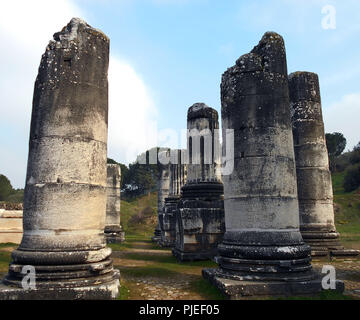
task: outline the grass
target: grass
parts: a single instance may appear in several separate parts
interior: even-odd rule
[[[335,215],[335,221],[337,230],[340,234],[340,239],[345,245],[351,243],[356,243],[360,242],[360,194],[359,189],[349,193],[344,192],[343,184],[345,173],[344,172],[340,173],[336,173],[332,175],[333,189],[334,193]]]
[[[0,243],[0,249],[3,248],[13,247],[17,247],[19,245],[12,243]]]
[[[118,300],[128,300],[130,293],[130,289],[125,281],[122,280],[121,282],[121,286],[119,291],[119,295],[117,299]]]
[[[11,258],[11,253],[9,252],[0,251],[0,273],[6,273],[8,271],[9,265]]]
[[[155,192],[129,201],[121,200],[121,223],[124,229],[126,238],[134,236],[139,240],[140,239],[149,240],[153,234],[156,226],[157,216],[157,192]],[[153,219],[144,219],[144,223],[135,224],[131,223],[131,217],[139,213],[143,210],[149,207],[153,210]]]
[[[202,278],[199,279],[191,282],[190,286],[192,290],[199,293],[204,299],[209,300],[224,300],[225,298],[215,287],[206,280]]]

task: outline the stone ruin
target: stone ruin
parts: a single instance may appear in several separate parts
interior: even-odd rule
[[[23,230],[22,224],[23,218],[23,204],[0,204],[0,243],[13,243],[18,244],[21,242]]]
[[[116,164],[107,164],[107,197],[106,210],[105,233],[107,243],[122,243],[125,239],[125,234],[120,223],[120,213],[121,181],[121,170],[120,165]]]
[[[24,200],[23,224],[24,230],[21,244],[12,254],[12,261],[8,273],[0,286],[0,299],[110,299],[118,296],[119,280],[119,271],[114,269],[110,258],[111,249],[107,247],[104,234],[106,209],[106,179],[108,112],[108,86],[109,40],[107,36],[80,19],[74,18],[62,31],[54,34],[54,40],[49,43],[42,57],[37,78],[35,84],[31,124],[28,162]],[[28,290],[22,287],[23,266],[33,265],[36,277],[36,287]]]
[[[311,255],[356,255],[358,251],[345,249],[339,243],[334,221],[332,186],[324,134],[318,78],[315,73],[297,72],[288,76],[284,41],[280,35],[268,31],[251,52],[242,56],[223,75],[221,84],[222,130],[234,129],[234,171],[221,177],[217,111],[198,102],[188,109],[188,159],[184,150],[166,150],[161,154],[170,158],[170,164],[160,166],[158,205],[159,222],[153,239],[163,246],[173,246],[173,255],[180,261],[210,259],[215,258],[219,268],[203,270],[203,275],[225,295],[233,299],[254,295],[289,295],[318,293],[322,290],[320,275],[312,270]],[[120,166],[107,164],[107,142],[109,38],[80,19],[74,18],[62,31],[55,34],[42,58],[35,83],[23,215],[23,233],[20,245],[13,253],[9,271],[0,286],[0,299],[113,299],[119,294],[119,272],[113,268],[110,249],[105,242],[116,242],[125,239],[120,224]],[[36,276],[36,287],[26,291],[22,284],[24,266],[33,266]],[[344,283],[336,280],[336,290],[344,291]],[[0,218],[5,218],[2,209]]]
[[[292,118],[293,133],[297,175],[298,196],[300,215],[300,229],[303,238],[311,247],[313,256],[350,256],[359,254],[358,250],[352,250],[346,249],[339,243],[339,233],[336,231],[334,219],[333,194],[331,174],[329,167],[329,160],[325,137],[321,103],[319,80],[317,74],[309,72],[296,72],[289,75],[289,85],[290,103]]]
[[[245,295],[290,295],[315,293],[322,291],[321,278],[312,270],[310,246],[304,243],[299,227],[299,207],[297,191],[296,169],[291,121],[287,67],[284,41],[280,35],[268,31],[251,52],[240,57],[234,66],[230,68],[223,74],[221,85],[222,119],[222,130],[234,129],[234,170],[232,174],[223,176],[226,232],[223,241],[218,248],[219,254],[216,259],[219,266],[217,269],[203,269],[203,276],[216,286],[223,294],[233,299],[237,299]],[[340,281],[336,281],[337,290],[344,290],[344,284]]]
[[[186,183],[187,177],[187,166],[184,162],[185,158],[185,150],[177,149],[173,150],[170,150],[169,179],[169,193],[165,200],[161,221],[161,239],[159,244],[164,247],[174,247],[176,238],[176,216],[177,206],[181,196],[181,190],[182,186]]]
[[[182,188],[182,195],[178,203],[176,217],[176,240],[175,247],[172,251],[174,256],[181,261],[205,260],[213,258],[217,253],[217,245],[221,242],[225,230],[224,217],[223,186],[221,179],[220,167],[221,163],[220,146],[218,132],[219,125],[217,111],[209,107],[203,103],[197,103],[189,108],[187,117],[188,135],[188,150],[189,160],[186,184]]]
[[[157,204],[158,212],[158,223],[154,232],[154,236],[152,237],[152,241],[157,242],[157,243],[161,241],[163,217],[163,213],[165,204],[165,199],[169,196],[170,188],[170,163],[163,164],[158,160],[158,170],[159,174],[157,182],[158,198]],[[162,150],[158,153],[158,157],[162,159],[164,157],[170,157],[170,149]]]

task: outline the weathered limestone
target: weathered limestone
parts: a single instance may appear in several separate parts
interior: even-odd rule
[[[324,126],[322,114],[320,91],[318,75],[314,73],[306,72],[296,72],[289,75],[289,89],[293,131],[297,176],[298,194],[300,214],[300,230],[304,240],[312,247],[312,256],[341,255],[357,255],[359,252],[355,250],[346,250],[340,243],[338,239],[339,235],[336,231],[334,220],[333,195],[332,183],[325,137]]]
[[[9,243],[20,244],[22,238],[23,230],[22,224],[23,218],[23,210],[10,210],[0,209],[0,243]]]
[[[177,259],[182,261],[187,260],[204,260],[213,258],[217,253],[217,246],[222,240],[225,229],[224,216],[223,187],[220,169],[221,163],[219,147],[218,127],[219,129],[218,116],[217,111],[209,107],[203,103],[197,103],[189,108],[187,117],[188,135],[188,144],[189,160],[187,177],[187,181],[182,190],[182,196],[179,202],[176,217],[176,245],[172,252]]]
[[[54,40],[50,42],[42,58],[35,85],[31,125],[28,164],[24,200],[24,234],[19,248],[12,253],[12,261],[0,291],[0,299],[108,299],[117,297],[119,284],[119,272],[113,269],[110,248],[106,247],[104,232],[106,211],[106,172],[107,150],[108,86],[107,76],[109,57],[109,39],[102,32],[91,27],[82,20],[74,18],[62,31],[54,34]],[[28,291],[22,288],[22,268],[25,264],[36,268],[36,289]]]
[[[105,233],[107,243],[119,243],[125,240],[125,234],[120,223],[120,207],[121,185],[121,170],[120,165],[116,164],[107,164],[107,197],[106,210]]]
[[[248,54],[243,55],[236,61],[236,65],[230,68],[223,74],[221,86],[223,137],[226,129],[234,129],[234,171],[229,175],[223,175],[226,231],[223,242],[219,246],[218,269],[203,269],[203,276],[208,279],[226,296],[232,299],[237,299],[244,295],[288,295],[312,293],[322,291],[320,278],[312,271],[310,252],[310,247],[304,243],[299,228],[299,214],[295,165],[289,100],[286,56],[284,42],[281,36],[268,31],[263,37],[258,45]],[[339,290],[343,290],[343,283],[338,281],[337,286]],[[223,148],[228,142],[224,139]]]
[[[183,163],[185,150],[174,149],[170,151],[170,156],[169,193],[168,197],[165,198],[165,202],[161,220],[161,239],[159,244],[164,247],[172,247],[175,245],[176,233],[176,215],[177,205],[180,199],[181,195],[181,190],[182,186],[186,183],[187,175],[187,165]]]
[[[160,242],[161,240],[163,221],[163,215],[165,204],[165,199],[169,196],[170,188],[170,161],[166,164],[161,163],[160,159],[166,163],[166,158],[170,158],[170,149],[166,149],[168,150],[163,150],[159,151],[158,156],[158,171],[159,173],[157,189],[158,189],[158,224],[155,230],[154,235],[155,236],[151,239],[155,242]]]

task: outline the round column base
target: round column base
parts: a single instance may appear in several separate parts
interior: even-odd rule
[[[109,277],[109,281],[98,284],[90,284],[79,287],[56,287],[40,288],[36,287],[28,290],[3,283],[0,283],[0,300],[109,300],[116,299],[119,293],[120,282],[119,281],[119,270],[114,270],[112,279]]]
[[[283,296],[310,295],[317,294],[324,290],[322,286],[321,276],[312,271],[310,279],[301,280],[293,278],[291,280],[275,279],[265,280],[261,278],[247,278],[246,275],[235,277],[227,272],[220,268],[203,269],[202,276],[209,281],[213,285],[228,299],[237,300],[251,296]],[[335,287],[335,291],[342,293],[345,288],[343,281],[336,280]]]
[[[36,251],[20,249],[14,250],[12,253],[12,259],[14,264],[29,265],[35,265],[33,266],[42,265],[73,265],[93,263],[100,262],[105,260],[110,257],[112,251],[111,248],[106,247],[101,249],[95,250],[64,251]]]
[[[217,255],[217,250],[215,249],[206,251],[190,252],[186,252],[182,251],[177,248],[173,248],[172,250],[172,254],[177,260],[181,262],[186,261],[196,261],[213,260],[216,255]]]
[[[125,241],[125,232],[124,232],[120,231],[122,232],[105,233],[105,236],[107,244],[121,243]]]
[[[360,250],[347,249],[340,243],[339,238],[339,234],[335,231],[325,231],[319,230],[309,231],[301,230],[301,233],[304,240],[311,248],[311,254],[313,257],[330,256],[336,256],[340,257],[342,256],[347,257],[356,256],[360,254]]]

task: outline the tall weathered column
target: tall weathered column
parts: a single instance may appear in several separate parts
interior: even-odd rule
[[[300,230],[304,239],[311,247],[313,256],[334,255],[357,255],[359,251],[353,250],[346,250],[339,242],[339,235],[336,231],[334,220],[333,195],[332,183],[325,137],[321,103],[319,80],[317,74],[308,72],[296,72],[289,75],[289,88],[296,164],[297,174],[298,193],[300,214]]]
[[[106,209],[106,179],[108,108],[108,86],[109,40],[107,36],[80,19],[74,18],[62,31],[54,34],[54,40],[50,42],[42,58],[35,84],[30,135],[29,152],[25,190],[23,219],[24,232],[21,244],[12,254],[12,260],[4,284],[11,286],[1,290],[0,298],[19,299],[100,299],[115,298],[118,292],[119,280],[119,272],[113,269],[110,248],[106,247],[104,232]],[[14,288],[22,288],[22,267],[28,265],[35,267],[35,289],[29,291]]]
[[[244,295],[313,293],[321,290],[321,282],[312,270],[310,252],[310,247],[304,243],[299,228],[299,214],[295,165],[289,100],[286,56],[284,42],[281,36],[268,31],[263,37],[258,45],[248,54],[243,55],[236,61],[236,65],[228,69],[222,76],[221,89],[223,138],[227,129],[234,129],[234,170],[230,175],[223,175],[226,230],[223,243],[219,246],[218,269],[204,269],[203,274],[227,296],[236,299]],[[229,142],[223,139],[223,147]]]
[[[181,195],[181,188],[186,181],[186,171],[187,169],[186,164],[183,163],[183,155],[185,151],[180,149],[170,150],[170,161],[169,184],[169,192],[168,197],[165,198],[165,202],[161,220],[162,221],[161,230],[161,236],[160,245],[164,247],[172,247],[175,245],[176,233],[176,213],[177,205],[180,199]]]
[[[121,192],[121,170],[120,165],[116,164],[107,164],[107,197],[106,210],[105,233],[107,243],[119,243],[125,240],[125,234],[121,226],[120,222]]]
[[[221,242],[225,230],[223,192],[223,185],[221,181],[221,174],[220,170],[221,162],[219,148],[219,142],[218,129],[219,127],[217,111],[209,107],[203,103],[197,103],[189,108],[187,117],[188,139],[188,146],[189,160],[186,184],[182,187],[182,195],[178,205],[176,216],[176,244],[172,254],[179,260],[203,260],[210,259],[217,254],[217,245]]]
[[[163,225],[163,215],[165,204],[165,199],[169,196],[170,188],[170,160],[168,164],[163,164],[162,161],[167,162],[167,160],[170,156],[170,149],[166,149],[168,150],[163,150],[159,151],[158,156],[158,167],[159,173],[157,186],[158,194],[158,224],[155,230],[154,235],[155,236],[151,239],[155,242],[160,242],[161,240]]]

